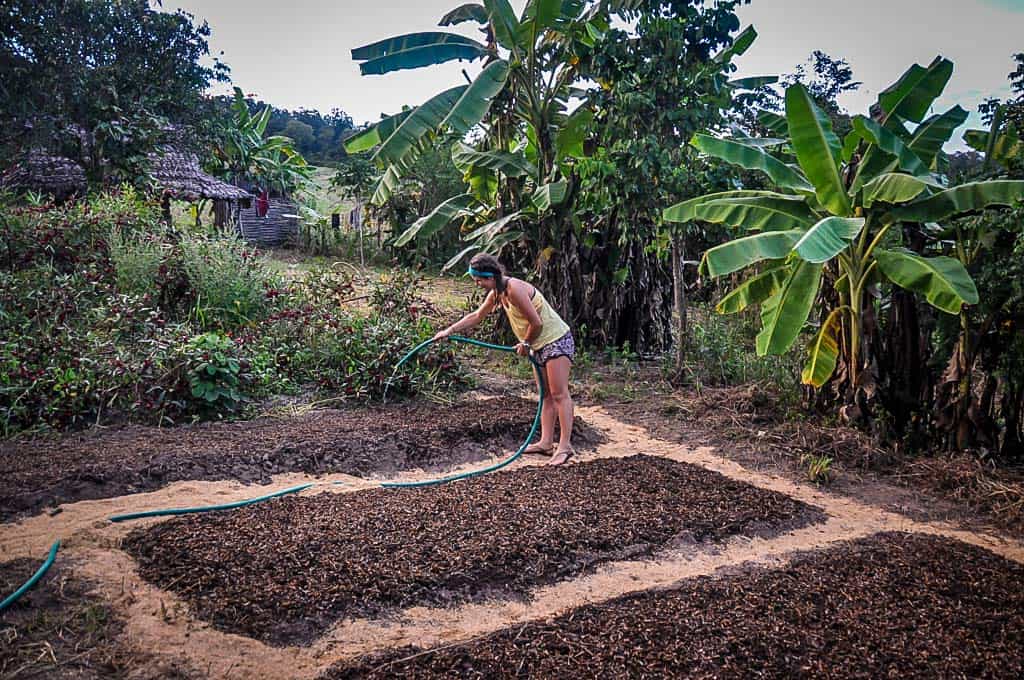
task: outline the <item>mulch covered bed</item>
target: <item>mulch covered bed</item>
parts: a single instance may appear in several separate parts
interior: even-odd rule
[[[123,624],[100,598],[89,593],[90,586],[67,568],[63,557],[58,556],[57,561],[37,584],[0,615],[0,678],[62,678],[79,680],[130,677],[140,680],[144,678],[183,678],[196,677],[191,671],[177,664],[159,663],[128,648],[121,639]],[[0,600],[15,591],[32,576],[41,564],[37,560],[21,559],[0,564]]]
[[[576,609],[562,616],[509,629],[456,646],[441,647],[431,653],[409,648],[330,669],[324,680],[363,677],[497,677],[566,678],[669,677],[842,677],[961,677],[1024,678],[1024,567],[976,547],[939,537],[888,532],[801,557],[786,568],[688,580],[676,590],[646,592]]]
[[[172,520],[133,532],[123,545],[139,562],[142,575],[160,587],[176,592],[191,604],[198,616],[229,632],[241,633],[275,644],[308,643],[341,618],[371,615],[414,605],[447,605],[461,601],[524,596],[530,587],[577,575],[598,562],[650,554],[662,547],[719,539],[739,533],[771,534],[824,519],[821,511],[784,495],[766,491],[696,466],[644,455],[554,467],[528,467],[437,487],[372,490],[336,495],[326,493],[311,497],[286,497],[234,511]]]
[[[156,489],[176,481],[233,479],[267,484],[275,473],[300,472],[309,474],[344,473],[360,476],[384,475],[413,468],[440,470],[484,459],[503,451],[513,451],[526,435],[536,412],[536,402],[506,397],[499,400],[473,400],[442,407],[432,403],[407,403],[375,409],[317,411],[302,417],[163,428],[137,427],[68,436],[55,441],[8,442],[0,445],[0,461],[5,472],[0,478],[0,521],[10,521],[60,503],[111,497]],[[601,439],[594,429],[577,420],[577,439],[584,447]]]

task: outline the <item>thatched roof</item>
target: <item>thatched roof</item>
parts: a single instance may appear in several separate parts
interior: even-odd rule
[[[83,168],[77,163],[69,158],[50,155],[38,150],[27,152],[24,158],[9,171],[4,178],[4,184],[13,188],[37,191],[49,194],[59,198],[64,198],[75,193],[84,193],[87,187],[86,176]]]
[[[226,200],[252,198],[248,192],[205,173],[201,170],[197,157],[191,153],[171,149],[149,155],[150,173],[159,188],[174,199],[193,201],[201,199],[211,199]]]

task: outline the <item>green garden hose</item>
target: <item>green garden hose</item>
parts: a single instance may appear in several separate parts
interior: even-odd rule
[[[48,570],[53,563],[60,546],[60,539],[53,543],[47,558],[34,575],[30,578],[18,589],[0,603],[0,612],[4,611],[5,609],[16,601],[37,583]]]
[[[539,392],[539,400],[535,416],[529,433],[516,452],[502,462],[481,469],[429,480],[410,482],[382,482],[381,487],[388,488],[416,487],[436,485],[486,474],[507,466],[521,455],[535,434],[540,423],[544,396],[544,383],[540,366],[532,356],[528,356],[538,376]],[[188,514],[232,509],[246,506],[276,497],[298,492],[316,485],[318,483],[307,483],[255,498],[226,504],[196,507],[163,509],[116,515],[109,518],[113,522],[117,522],[152,517]],[[493,344],[452,334],[448,339],[490,349],[502,351],[514,352],[516,347]],[[432,339],[419,344],[406,354],[395,366],[395,371],[417,354],[436,341]]]
[[[298,492],[316,485],[316,483],[307,483],[254,498],[231,503],[208,506],[164,509],[139,512],[112,516],[108,520],[115,522],[151,517],[173,515],[179,515],[238,508],[280,496]]]
[[[531,429],[527,436],[515,453],[505,460],[486,468],[429,480],[410,482],[385,482],[380,485],[387,488],[420,487],[441,484],[472,477],[483,475],[505,467],[517,459],[525,449],[535,434],[540,423],[544,397],[544,381],[540,366],[531,354],[527,356],[533,365],[538,378],[539,394],[538,405]],[[450,335],[450,340],[502,351],[515,352],[515,347],[488,343],[456,335]],[[396,365],[396,370],[412,357],[436,341],[432,339],[419,344],[403,357]]]

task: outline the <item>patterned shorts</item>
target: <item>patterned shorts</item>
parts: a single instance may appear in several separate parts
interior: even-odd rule
[[[541,365],[545,365],[548,361],[561,356],[567,357],[572,362],[575,351],[575,345],[571,330],[558,339],[547,344],[535,351],[535,355],[538,361]]]

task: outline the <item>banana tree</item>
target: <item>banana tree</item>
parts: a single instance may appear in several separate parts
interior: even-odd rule
[[[718,303],[718,312],[731,313],[760,304],[762,328],[755,341],[758,355],[785,353],[803,330],[825,280],[836,288],[839,303],[822,315],[824,320],[811,342],[802,381],[819,388],[831,378],[841,357],[848,368],[851,387],[861,387],[863,322],[867,290],[884,282],[912,291],[943,312],[956,315],[964,304],[976,304],[979,294],[960,260],[940,255],[928,258],[901,247],[902,225],[915,222],[934,232],[943,220],[1011,204],[1024,195],[1024,181],[986,181],[948,188],[936,169],[941,167],[941,147],[968,115],[959,105],[937,115],[926,116],[952,74],[953,63],[940,57],[926,67],[915,64],[893,85],[881,92],[872,116],[855,116],[852,130],[842,141],[834,134],[829,120],[799,83],[786,89],[784,118],[762,117],[797,162],[768,153],[776,144],[697,133],[691,142],[698,150],[749,170],[764,172],[778,191],[731,191],[703,196],[665,209],[664,218],[669,221],[701,220],[733,226],[749,232],[704,254],[701,271],[715,278],[748,269],[752,274]]]
[[[251,113],[240,88],[235,87],[231,110],[231,120],[221,129],[220,139],[212,151],[212,159],[207,168],[211,173],[233,183],[248,181],[259,183],[272,190],[289,193],[306,188],[313,176],[313,169],[295,149],[292,139],[281,135],[264,136],[272,111],[268,105],[255,115]]]
[[[507,0],[484,0],[483,4],[464,4],[441,17],[441,27],[474,21],[486,37],[485,43],[455,33],[434,31],[399,36],[360,47],[351,52],[364,75],[428,66],[455,59],[484,60],[485,66],[472,82],[445,90],[419,106],[388,117],[345,143],[350,154],[374,149],[373,159],[383,171],[370,200],[379,205],[388,199],[411,164],[429,145],[457,142],[486,119],[483,138],[476,149],[457,143],[452,146],[453,160],[464,173],[468,191],[445,202],[411,226],[395,242],[399,245],[427,236],[460,217],[466,236],[475,243],[466,250],[482,247],[496,248],[524,235],[513,228],[518,219],[529,216],[535,220],[565,201],[567,184],[557,162],[582,152],[582,137],[590,112],[566,113],[570,86],[578,77],[574,55],[581,45],[593,44],[607,28],[601,3],[588,3],[576,0],[530,0],[518,17]]]

